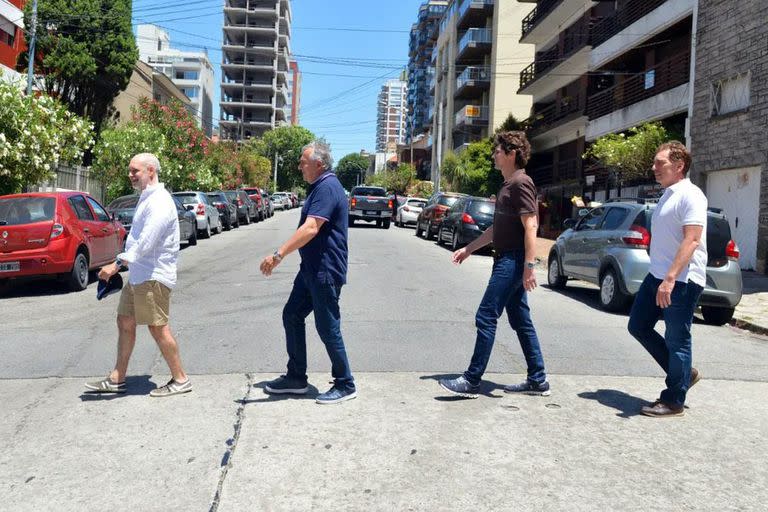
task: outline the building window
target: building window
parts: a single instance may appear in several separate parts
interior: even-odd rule
[[[748,71],[727,79],[711,84],[711,98],[712,104],[711,115],[716,116],[745,110],[749,107],[751,98],[750,89],[751,72]]]
[[[4,43],[11,47],[14,47],[15,39],[15,25],[12,24],[3,17],[0,20],[0,42]]]
[[[175,79],[180,80],[198,80],[200,74],[196,71],[176,71],[175,75]]]

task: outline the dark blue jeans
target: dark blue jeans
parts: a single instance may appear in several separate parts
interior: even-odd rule
[[[656,305],[656,293],[662,281],[648,273],[635,297],[631,311],[628,326],[629,333],[635,337],[652,356],[666,373],[666,388],[661,394],[660,399],[666,403],[681,408],[684,404],[690,381],[692,354],[691,328],[695,307],[703,290],[701,286],[690,281],[686,283],[676,282],[671,295],[671,306],[662,309]],[[655,326],[662,314],[665,324],[665,333],[664,338],[655,330]]]
[[[543,383],[546,379],[543,357],[536,331],[530,316],[530,309],[527,302],[527,293],[523,287],[524,249],[502,253],[496,257],[488,285],[476,315],[477,334],[474,352],[468,370],[463,374],[471,384],[479,384],[487,366],[494,345],[497,323],[505,309],[511,326],[516,332],[527,363],[527,377],[530,382]]]
[[[318,333],[325,346],[332,364],[332,374],[335,386],[345,389],[355,390],[355,385],[351,372],[340,328],[341,320],[339,306],[341,285],[320,282],[315,277],[299,272],[294,282],[293,288],[283,311],[283,324],[285,329],[287,350],[289,358],[287,369],[287,377],[307,381],[307,358],[305,320],[310,312],[314,312],[315,324]]]

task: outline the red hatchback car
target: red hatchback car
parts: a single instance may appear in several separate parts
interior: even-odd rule
[[[126,231],[120,223],[114,220],[94,198],[84,192],[43,192],[0,196],[0,289],[14,278],[47,275],[56,275],[66,282],[72,290],[79,291],[87,287],[89,280],[89,271],[112,262],[125,245]]]

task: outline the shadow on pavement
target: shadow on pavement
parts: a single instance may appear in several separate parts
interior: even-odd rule
[[[649,402],[641,398],[629,394],[625,392],[611,389],[600,389],[593,392],[583,392],[578,394],[579,398],[594,400],[607,407],[615,409],[620,412],[615,415],[623,418],[627,418],[640,415],[640,411],[643,406],[649,405]]]
[[[156,388],[158,385],[150,380],[151,375],[142,375],[138,376],[130,376],[126,378],[126,393],[121,394],[115,393],[103,393],[88,391],[84,391],[80,396],[81,401],[108,401],[123,397],[129,396],[148,395],[150,391]]]
[[[266,391],[265,387],[271,381],[267,380],[250,384],[255,389],[261,389],[264,394],[264,396],[260,398],[242,399],[235,400],[235,403],[246,405],[256,403],[260,403],[275,402],[287,400],[310,400],[314,401],[320,392],[316,386],[310,384],[308,392],[302,395],[296,394],[271,394]]]
[[[438,401],[449,402],[467,400],[468,398],[450,394],[451,393],[439,386],[438,381],[442,379],[447,379],[459,377],[461,374],[436,374],[434,375],[424,375],[419,377],[420,380],[434,380],[442,394],[434,399]],[[490,381],[482,380],[480,384],[480,390],[479,394],[491,398],[502,398],[503,396],[503,385]],[[502,392],[501,394],[493,393],[498,390]]]

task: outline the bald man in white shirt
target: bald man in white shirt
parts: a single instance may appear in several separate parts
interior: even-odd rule
[[[117,361],[114,368],[106,378],[100,381],[86,383],[86,390],[99,393],[126,393],[125,379],[129,362],[135,343],[137,325],[147,325],[171,371],[172,377],[168,383],[151,391],[150,397],[165,397],[190,392],[192,385],[181,364],[178,345],[170,329],[169,323],[171,290],[176,285],[177,263],[180,237],[176,206],[170,194],[158,179],[160,165],[156,156],[144,152],[133,157],[129,165],[129,178],[133,186],[140,194],[124,253],[119,254],[115,262],[102,268],[99,273],[99,279],[107,280],[118,272],[121,266],[127,266],[129,270],[128,284],[123,288],[117,313],[118,335]]]

